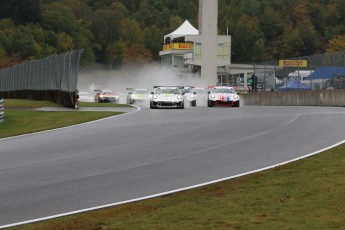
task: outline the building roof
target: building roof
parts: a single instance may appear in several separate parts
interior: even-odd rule
[[[307,90],[311,90],[311,87],[308,86],[304,84],[298,80],[291,80],[287,82],[287,84],[282,86],[277,89],[277,91],[298,91]]]
[[[324,79],[331,79],[335,77],[336,76],[345,76],[345,67],[333,66],[324,66],[317,68],[309,77],[305,78],[305,80]]]
[[[196,28],[192,26],[188,20],[186,20],[180,27],[171,33],[164,36],[164,41],[166,41],[166,38],[170,38],[171,42],[174,38],[182,37],[188,35],[198,35],[199,33],[199,32]]]

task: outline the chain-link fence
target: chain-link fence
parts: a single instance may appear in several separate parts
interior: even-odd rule
[[[313,90],[336,89],[345,89],[345,50],[337,52],[298,57],[281,60],[274,60],[261,63],[253,64],[254,74],[256,77],[256,91],[283,91],[306,90],[313,89]]]
[[[79,63],[82,50],[76,50],[63,54],[50,56],[42,59],[31,61],[5,69],[0,70],[0,98],[20,98],[42,100],[51,100],[69,107],[74,107],[76,100],[77,84],[79,68]]]

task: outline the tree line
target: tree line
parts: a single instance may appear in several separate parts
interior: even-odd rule
[[[163,37],[177,28],[187,19],[198,29],[198,0],[51,0],[0,0],[0,69],[26,61],[83,48],[82,65],[89,65],[95,63],[101,63],[106,65],[110,68],[116,68],[126,64],[142,64],[159,60],[159,52],[162,48]],[[219,0],[218,34],[228,34],[232,36],[232,62],[247,63],[283,58],[309,55],[331,51],[345,50],[345,1],[341,0],[239,0]]]

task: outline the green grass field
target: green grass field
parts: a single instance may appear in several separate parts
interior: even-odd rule
[[[57,128],[78,124],[103,118],[120,114],[119,112],[83,112],[75,110],[76,111],[50,112],[34,111],[33,109],[44,107],[62,107],[54,103],[45,101],[21,100],[12,100],[8,99],[4,101],[5,112],[4,120],[0,125],[0,138],[1,138],[42,131]],[[118,105],[107,103],[111,106],[118,107],[122,105]],[[83,105],[80,106],[92,106],[87,103]],[[99,103],[93,103],[96,107]]]
[[[71,230],[87,229],[91,230],[108,229],[253,229],[345,229],[345,145],[341,145],[312,157],[268,170],[219,183],[161,197],[146,200],[54,219],[15,227],[10,229],[51,229],[55,230],[66,229]],[[9,121],[17,115],[12,115],[6,111]],[[0,130],[3,128],[0,123]]]
[[[123,107],[132,108],[133,106],[125,104],[108,103],[102,103],[86,102],[81,102],[79,103],[80,107],[116,107],[114,108],[119,107]]]

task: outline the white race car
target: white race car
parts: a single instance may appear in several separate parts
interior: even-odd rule
[[[208,107],[210,107],[218,105],[227,105],[235,107],[239,107],[240,105],[240,100],[239,95],[238,95],[233,87],[223,86],[216,86],[218,87],[214,87],[211,91],[208,92]]]
[[[200,102],[199,105],[201,104],[205,104],[206,98],[207,100],[207,90],[204,88],[197,87],[193,87],[189,92],[185,94],[186,102],[187,100],[190,104],[190,106],[197,106],[197,101]]]
[[[82,102],[94,102],[94,99],[93,94],[92,96],[89,92],[83,91],[82,92],[78,92],[79,97],[79,101]]]
[[[148,90],[149,89],[143,89],[131,88],[127,88],[129,91],[127,95],[127,104],[133,104],[137,102],[141,102],[148,101],[150,98],[150,94]]]
[[[154,92],[150,93],[152,94],[150,101],[150,108],[178,108],[183,109],[184,107],[184,99],[183,94],[180,89],[179,87],[156,86],[155,86],[157,89],[155,93]]]

